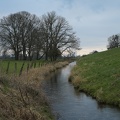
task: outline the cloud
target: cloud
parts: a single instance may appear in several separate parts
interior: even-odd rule
[[[120,24],[120,17],[118,16],[120,10],[117,5],[117,8],[116,5],[119,4],[114,2],[114,5],[108,1],[105,0],[104,3],[102,0],[101,2],[95,1],[91,3],[86,0],[80,4],[80,1],[76,0],[77,1],[72,4],[74,4],[71,9],[65,11],[64,14],[67,15],[66,18],[69,19],[70,22],[77,32],[77,33],[80,37],[84,48],[84,45],[90,47],[90,46],[95,47],[99,44],[100,47],[104,44],[108,43],[106,42],[108,37],[113,34],[119,33],[119,27],[118,27]],[[105,46],[107,45],[104,45]]]
[[[40,16],[47,13],[48,12],[52,11],[56,11],[57,15],[60,15],[66,18],[66,19],[73,28],[74,31],[76,31],[77,36],[80,37],[81,41],[81,47],[84,49],[88,48],[89,50],[92,49],[106,49],[107,42],[107,38],[112,35],[115,34],[120,33],[119,27],[120,25],[120,18],[119,14],[120,10],[119,4],[120,6],[120,0],[10,0],[2,0],[0,6],[0,13],[1,18],[3,15],[8,15],[11,13],[17,12],[20,11],[27,11],[31,13],[38,14],[36,15]]]

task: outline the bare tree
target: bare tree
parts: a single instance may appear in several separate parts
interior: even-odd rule
[[[7,17],[2,17],[4,18],[0,20],[0,35],[2,46],[4,46],[14,51],[15,55],[15,59],[18,60],[19,58],[19,54],[22,50],[20,44],[21,40],[20,42],[20,24],[21,26],[20,22],[21,18],[17,15],[19,14],[12,14]]]
[[[60,17],[62,16],[57,16],[55,12],[51,12],[46,15],[43,15],[43,28],[45,32],[44,31],[45,39],[45,48],[46,60],[49,56],[51,60],[56,60],[57,58],[57,54],[55,54],[60,52],[55,52],[60,50],[62,54],[64,52],[69,48],[73,48],[75,49],[79,48],[79,40],[75,35],[75,33],[74,33],[72,28],[65,19],[66,18]]]
[[[30,13],[23,11],[16,14],[19,14],[21,17],[21,23],[20,30],[21,42],[22,50],[23,60],[26,60],[26,53],[27,45],[28,41],[29,33],[31,30],[31,26],[30,25],[31,21],[30,20],[32,15]]]
[[[44,54],[43,50],[44,44],[44,37],[41,30],[39,29],[41,28],[38,28],[35,33],[36,34],[35,39],[35,46],[36,58],[37,60],[41,58],[42,58],[42,57]]]
[[[38,35],[40,27],[39,23],[40,25],[40,19],[35,15],[31,15],[31,16],[28,22],[28,28],[27,43],[27,51],[29,59],[32,60],[33,55],[36,51],[37,47],[36,49],[36,44],[39,45],[41,44],[35,42],[38,41],[39,37],[39,33]]]
[[[68,49],[78,49],[79,47],[79,38],[77,38],[72,28],[64,18],[60,16],[57,16],[55,12],[51,12],[46,14],[47,15],[43,15],[41,19],[39,18],[35,15],[33,15],[25,11],[23,11],[21,12],[15,13],[1,19],[0,22],[0,44],[5,48],[7,48],[13,50],[15,54],[15,59],[18,60],[20,54],[22,55],[22,59],[26,59],[28,54],[29,59],[32,60],[32,59],[35,55],[37,60],[38,59],[42,56],[45,55],[45,59],[48,60],[49,57],[51,60],[52,61],[57,59],[57,57],[62,55]]]
[[[108,43],[107,48],[110,49],[115,48],[120,46],[120,36],[118,35],[112,35],[114,36],[110,36],[108,39]]]
[[[37,34],[38,32],[38,27],[40,27],[38,23],[41,20],[35,15],[31,15],[30,13],[23,11],[21,12],[15,13],[1,19],[0,24],[0,42],[3,48],[7,48],[13,50],[15,54],[15,59],[18,60],[19,58],[19,54],[22,53],[22,56],[24,60],[26,59],[27,55],[26,55],[28,51],[29,58],[32,58],[31,55],[35,49],[35,44],[37,40],[39,35]],[[40,46],[40,43],[39,44]]]
[[[15,54],[15,59],[17,60],[19,59],[19,55],[22,51],[23,58],[25,61],[26,57],[26,53],[27,45],[31,30],[33,29],[33,25],[31,24],[34,24],[30,21],[32,21],[31,18],[32,15],[30,13],[23,11],[21,12],[17,12],[19,13],[12,14],[7,17],[3,17],[5,18],[1,19],[0,24],[0,35],[2,46],[7,47],[9,49],[13,50]]]

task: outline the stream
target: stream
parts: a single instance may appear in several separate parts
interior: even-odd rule
[[[72,69],[76,63],[74,62],[71,63],[65,67],[55,72],[50,75],[49,79],[44,81],[44,91],[49,100],[50,106],[54,115],[55,115],[57,120],[120,120],[120,109],[116,108],[117,107],[112,107],[108,105],[103,105],[99,104],[96,100],[89,96],[88,96],[84,93],[75,91],[73,85],[68,82],[68,78]]]

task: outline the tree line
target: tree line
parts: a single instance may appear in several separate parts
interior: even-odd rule
[[[115,34],[117,35],[113,35],[108,38],[108,42],[107,49],[117,48],[120,47],[120,34]]]
[[[27,59],[32,60],[34,56],[37,60],[44,56],[46,60],[50,59],[52,61],[56,60],[56,59],[69,49],[79,49],[79,39],[73,31],[73,29],[69,24],[64,17],[59,16],[53,11],[43,15],[40,17],[25,11],[21,11],[21,12],[14,13],[0,19],[0,45],[2,49],[2,50],[6,51],[11,50],[15,57],[15,60],[19,60],[21,55],[22,57],[22,59],[25,60]]]

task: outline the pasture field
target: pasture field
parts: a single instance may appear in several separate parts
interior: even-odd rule
[[[5,73],[10,74],[15,73],[19,74],[22,68],[23,71],[27,70],[26,71],[32,68],[35,68],[40,67],[46,63],[44,60],[30,61],[26,61],[20,60],[22,61],[18,60],[20,61],[12,60],[0,60],[0,71],[1,73]]]

